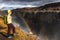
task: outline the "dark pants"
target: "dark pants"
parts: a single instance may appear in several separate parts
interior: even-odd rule
[[[9,36],[11,29],[14,34],[15,32],[15,28],[13,24],[11,22],[10,24],[6,24],[8,25],[8,29],[7,33]]]

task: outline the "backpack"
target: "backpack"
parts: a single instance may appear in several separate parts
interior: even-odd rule
[[[7,24],[7,17],[8,16],[4,15],[3,20],[4,20],[4,24]]]

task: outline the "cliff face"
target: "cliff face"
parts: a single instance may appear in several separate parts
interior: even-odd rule
[[[45,36],[49,36],[46,38],[50,39],[54,39],[55,40],[55,36],[56,38],[60,39],[58,38],[60,34],[59,35],[60,31],[59,33],[60,27],[60,13],[54,12],[56,13],[52,12],[44,12],[46,13],[40,12],[35,13],[37,14],[33,13],[24,13],[18,12],[16,13],[20,14],[21,17],[24,18],[27,24],[33,33],[39,35],[43,35],[43,38],[45,38]],[[14,10],[14,12],[15,12],[15,11]],[[56,36],[57,36],[58,37],[56,37]]]
[[[26,8],[13,10],[12,11],[17,13],[18,14],[23,18],[24,18],[29,27],[33,33],[41,36],[42,34],[43,38],[44,39],[48,38],[50,40],[59,40],[60,38],[59,39],[60,35],[60,31],[59,33],[60,29],[60,4],[59,6],[60,3],[54,3],[50,4],[47,4],[47,5],[36,8]],[[49,5],[50,5],[50,6],[49,7]]]

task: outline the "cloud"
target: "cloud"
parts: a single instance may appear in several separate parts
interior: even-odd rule
[[[14,2],[6,2],[0,3],[1,5],[0,9],[3,10],[13,9],[18,8],[30,7],[36,7],[38,6],[34,5],[36,3],[32,2],[16,2],[12,1]]]
[[[10,10],[18,8],[31,7],[37,7],[42,6],[46,4],[56,2],[60,2],[60,0],[34,0],[36,1],[32,0],[34,1],[22,0],[24,1],[20,0],[21,1],[17,0],[18,1],[14,0],[12,1],[13,0],[7,1],[8,0],[3,1],[5,0],[0,0],[0,10],[5,10],[12,9]]]
[[[29,2],[36,1],[40,1],[38,0],[3,0],[6,1],[14,1],[25,2]]]

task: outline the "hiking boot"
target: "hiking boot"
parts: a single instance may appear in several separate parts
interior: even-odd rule
[[[9,35],[8,33],[7,38],[12,38],[13,37],[10,33]]]
[[[8,36],[8,38],[12,38],[12,36]]]

